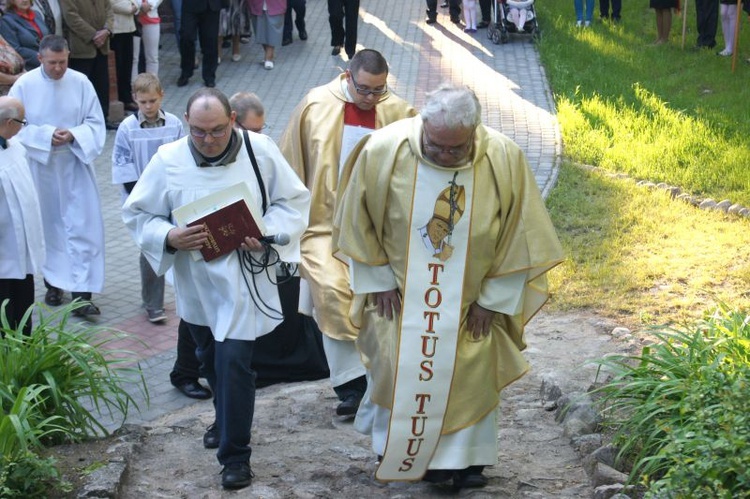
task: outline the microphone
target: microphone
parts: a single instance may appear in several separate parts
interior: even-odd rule
[[[290,236],[286,233],[281,232],[275,235],[264,236],[259,239],[260,242],[266,244],[273,244],[281,246],[286,245],[290,242]]]

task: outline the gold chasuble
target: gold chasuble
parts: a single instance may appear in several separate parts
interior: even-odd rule
[[[346,81],[344,73],[326,85],[312,89],[294,111],[290,120],[290,124],[280,139],[280,150],[311,192],[311,204],[309,225],[301,240],[302,275],[309,283],[320,329],[333,339],[354,341],[358,331],[351,323],[348,316],[353,296],[349,287],[349,278],[347,266],[332,256],[331,238],[333,214],[339,180],[339,169],[351,150],[365,132],[417,114],[406,101],[389,92],[384,95],[375,107],[374,119],[367,115],[368,111],[345,110],[348,103],[345,93]],[[350,127],[345,126],[345,115],[351,117]]]
[[[351,312],[352,321],[361,328],[357,343],[373,381],[372,402],[391,411],[386,450],[376,476],[384,480],[419,480],[426,470],[441,436],[472,427],[498,406],[500,390],[527,372],[528,365],[522,355],[524,326],[549,297],[545,273],[562,260],[563,253],[532,173],[521,150],[506,136],[480,125],[476,130],[470,162],[450,169],[433,164],[421,154],[422,120],[417,116],[391,125],[361,140],[343,170],[334,227],[334,248],[358,263],[373,267],[390,267],[403,301],[401,316],[391,321],[377,316],[376,306],[363,295],[356,295]],[[474,340],[465,327],[470,304],[475,302],[495,312],[489,336]]]

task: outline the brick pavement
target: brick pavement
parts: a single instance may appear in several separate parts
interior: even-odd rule
[[[445,80],[470,86],[476,92],[483,107],[483,122],[513,138],[526,152],[540,188],[546,196],[555,183],[561,151],[561,141],[551,93],[537,54],[528,36],[512,36],[507,45],[494,45],[486,38],[486,29],[471,36],[449,22],[446,9],[441,9],[437,24],[430,26],[424,23],[424,1],[361,0],[358,48],[372,48],[382,52],[390,63],[389,84],[393,90],[419,108],[426,92]],[[111,151],[115,132],[109,131],[104,152],[96,162],[96,172],[100,189],[106,240],[106,274],[104,291],[93,298],[103,313],[95,323],[128,332],[134,339],[121,345],[138,353],[150,394],[150,405],[128,417],[128,423],[148,422],[166,413],[196,402],[183,396],[170,386],[168,374],[174,361],[177,323],[172,289],[167,286],[166,309],[170,319],[165,324],[155,325],[148,322],[141,307],[138,253],[120,218],[120,196],[117,187],[111,184]],[[308,0],[306,21],[309,40],[300,41],[295,31],[292,45],[277,48],[275,69],[267,72],[262,65],[262,48],[253,41],[241,47],[242,61],[232,63],[229,49],[224,49],[223,60],[217,71],[217,87],[229,95],[238,91],[252,91],[258,94],[266,106],[268,134],[278,140],[294,107],[309,89],[328,82],[346,67],[345,55],[332,58],[325,0]],[[187,99],[202,83],[199,68],[186,88],[177,88],[175,83],[179,75],[179,56],[173,34],[163,34],[160,58],[160,75],[166,91],[163,107],[178,116],[183,115]],[[38,301],[43,301],[44,287],[40,276],[36,281]],[[119,424],[102,416],[108,427],[113,429]]]

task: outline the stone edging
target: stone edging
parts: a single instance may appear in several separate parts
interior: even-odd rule
[[[746,218],[750,218],[750,208],[734,203],[729,200],[723,200],[717,203],[714,199],[708,198],[701,198],[686,192],[683,192],[681,188],[664,183],[656,183],[644,180],[636,180],[624,173],[614,173],[595,166],[578,163],[569,160],[565,160],[571,164],[585,170],[595,172],[610,178],[613,178],[635,182],[637,186],[644,187],[651,189],[660,189],[668,192],[671,198],[683,201],[700,209],[711,211],[720,211]]]

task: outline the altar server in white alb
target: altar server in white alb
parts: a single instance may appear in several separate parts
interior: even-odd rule
[[[47,291],[44,302],[53,307],[62,303],[63,290],[70,290],[73,298],[80,298],[85,304],[73,312],[80,316],[98,315],[100,311],[91,301],[92,293],[102,292],[104,282],[104,239],[103,222],[93,163],[103,150],[106,134],[104,119],[96,92],[86,76],[68,68],[69,50],[65,39],[56,35],[48,35],[40,41],[39,58],[42,65],[18,78],[8,95],[19,99],[25,106],[28,124],[18,135],[18,140],[25,146],[39,196],[46,244],[46,261],[43,271]]]
[[[267,207],[262,218],[268,235],[289,234],[291,242],[286,246],[275,246],[282,261],[300,262],[299,239],[307,226],[310,194],[269,136],[234,129],[235,116],[225,95],[213,88],[202,88],[189,98],[185,118],[189,126],[189,136],[161,147],[150,162],[125,203],[123,217],[138,245],[159,275],[173,267],[177,314],[185,321],[196,344],[202,372],[215,395],[216,420],[203,438],[206,447],[218,437],[217,459],[223,467],[222,486],[233,490],[250,485],[253,474],[250,468],[250,434],[255,400],[255,375],[251,363],[255,339],[272,331],[282,320],[278,291],[271,279],[275,280],[275,267],[261,268],[248,262],[247,258],[261,259],[263,246],[256,238],[246,237],[242,249],[208,261],[194,256],[208,238],[201,226],[181,227],[176,225],[173,212],[177,208],[241,183],[248,185],[259,214]],[[253,156],[258,168],[257,176],[254,169]]]
[[[471,89],[446,85],[429,94],[420,116],[395,123],[369,134],[353,151],[342,175],[333,232],[335,246],[351,259],[351,283],[355,296],[351,317],[361,328],[357,341],[370,377],[367,394],[355,420],[355,428],[372,436],[374,451],[382,457],[376,476],[382,480],[453,481],[456,488],[485,486],[484,466],[496,464],[498,454],[496,410],[501,389],[524,374],[529,367],[522,355],[524,325],[548,298],[545,272],[561,261],[562,251],[533,175],[520,148],[507,137],[480,124],[481,106]]]
[[[14,329],[19,326],[26,311],[34,303],[34,274],[40,271],[44,260],[44,243],[38,197],[29,168],[24,147],[13,138],[27,123],[23,106],[16,98],[0,97],[0,304],[7,299],[5,313],[10,327]],[[25,334],[30,334],[32,327],[31,316],[23,327]]]

